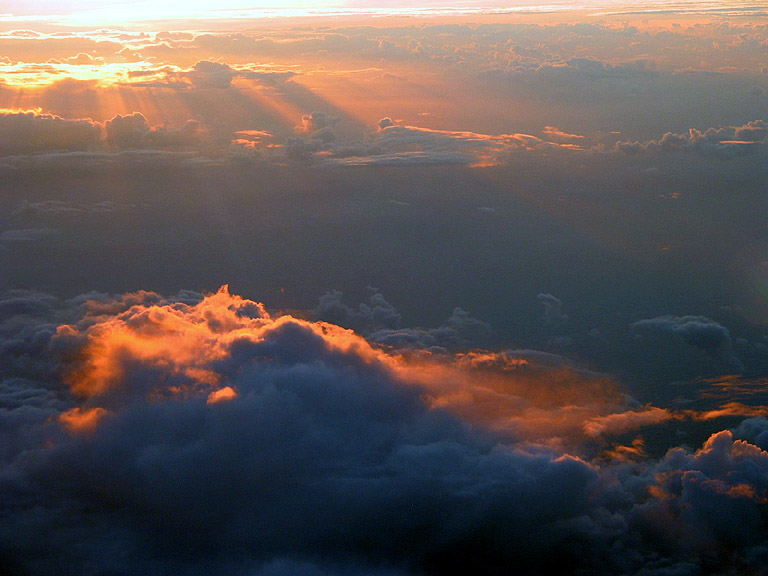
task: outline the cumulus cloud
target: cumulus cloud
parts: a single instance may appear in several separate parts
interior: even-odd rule
[[[383,130],[384,129],[395,125],[395,122],[389,117],[384,117],[377,124],[379,128]]]
[[[0,155],[19,155],[43,153],[89,151],[94,152],[103,151],[105,145],[117,149],[142,148],[175,148],[197,144],[205,139],[205,130],[199,122],[191,120],[178,127],[150,126],[143,114],[137,112],[124,116],[118,115],[102,124],[89,119],[70,120],[36,110],[32,111],[0,111],[0,133],[3,137],[0,141]]]
[[[763,120],[755,120],[739,126],[712,128],[702,131],[694,129],[690,129],[687,134],[665,133],[660,139],[643,142],[632,142],[624,141],[616,143],[617,149],[628,154],[634,154],[642,152],[660,152],[665,153],[685,150],[704,155],[736,155],[764,150],[768,134],[768,124]]]
[[[195,64],[192,70],[186,74],[195,88],[209,88],[224,89],[229,87],[233,79],[237,74],[229,65],[223,63],[208,61],[200,61]]]
[[[198,143],[204,138],[204,131],[199,122],[191,120],[177,128],[169,128],[162,126],[150,127],[145,117],[140,113],[136,112],[125,116],[118,115],[105,123],[106,141],[109,145],[118,149],[124,149],[152,147],[160,148],[186,146]]]
[[[335,561],[401,566],[405,570],[437,563],[467,529],[481,528],[486,507],[512,506],[505,527],[538,497],[533,478],[542,475],[563,491],[539,510],[552,531],[564,505],[577,514],[597,473],[578,458],[492,450],[449,413],[426,404],[423,389],[397,363],[345,329],[328,324],[312,324],[288,317],[270,318],[262,306],[221,291],[195,303],[169,302],[148,292],[128,295],[120,300],[99,299],[83,303],[85,314],[78,322],[60,326],[49,344],[71,362],[63,371],[73,397],[58,415],[59,430],[50,427],[53,443],[30,459],[21,451],[13,455],[3,474],[0,537],[4,548],[31,569],[79,573],[86,562],[100,570],[136,567],[153,574],[172,561],[184,573],[195,564],[212,562],[216,571],[285,556],[312,561],[316,552]],[[62,502],[73,506],[67,518],[59,517],[57,535],[49,534],[50,555],[38,556],[28,547],[30,530],[45,533]],[[41,498],[35,513],[15,513],[9,496],[21,489],[25,498]],[[483,487],[491,477],[517,482],[515,495]],[[463,494],[479,493],[480,513],[457,507]],[[415,548],[408,551],[401,540],[418,534]],[[120,554],[96,553],[98,541]],[[433,497],[436,482],[446,488],[445,496]],[[87,507],[99,509],[92,521],[86,521]],[[140,553],[145,538],[159,543]],[[102,500],[105,486],[115,507]],[[13,478],[27,478],[27,490]],[[75,551],[67,547],[72,541],[82,542]],[[294,530],[308,521],[309,530]],[[195,559],[183,559],[193,549]],[[449,526],[442,524],[449,509]],[[250,549],[244,558],[237,550]]]
[[[224,62],[209,60],[200,60],[190,67],[183,67],[170,65],[158,66],[145,63],[133,67],[127,74],[129,81],[124,85],[134,88],[150,87],[165,88],[176,90],[225,90],[231,87],[236,79],[254,80],[264,83],[271,84],[289,79],[297,74],[291,70],[279,69],[275,66],[262,66],[254,64],[242,64],[233,66]]]
[[[662,316],[650,319],[641,320],[632,324],[632,328],[640,332],[658,332],[675,334],[683,338],[685,342],[702,350],[712,357],[725,363],[734,369],[741,371],[745,368],[741,361],[734,355],[730,331],[724,326],[706,317],[689,315],[680,317],[676,316]]]
[[[21,154],[40,151],[73,150],[86,150],[99,144],[102,137],[101,125],[90,120],[72,120],[49,114],[44,114],[39,111],[0,111],[0,155]]]
[[[108,121],[105,126],[108,143],[120,148],[125,148],[140,147],[144,143],[146,136],[150,130],[145,117],[139,113],[134,113],[130,115],[124,116],[119,115]]]
[[[320,111],[316,111],[302,116],[301,124],[295,127],[296,133],[305,134],[310,138],[310,144],[304,143],[303,145],[306,152],[327,149],[327,145],[331,145],[337,138],[334,128],[341,121],[341,117],[331,117]],[[299,142],[297,138],[288,144],[292,144],[295,148],[299,148]],[[301,157],[303,154],[294,154],[295,157]],[[293,152],[289,149],[289,155]]]
[[[337,289],[321,296],[314,314],[316,319],[330,322],[350,328],[362,334],[371,342],[397,349],[427,349],[438,352],[449,349],[453,350],[464,347],[482,347],[491,343],[495,332],[489,324],[471,316],[468,312],[458,307],[454,309],[451,315],[442,326],[435,328],[409,328],[401,327],[401,314],[377,289],[369,287],[371,294],[368,303],[360,303],[356,308],[346,305],[343,301],[343,293]]]
[[[639,573],[654,564],[660,573],[687,565],[733,566],[748,573],[761,565],[761,548],[768,538],[760,510],[768,495],[768,457],[758,446],[766,426],[762,419],[747,420],[736,433],[717,432],[696,452],[676,447],[654,462],[636,441],[619,459],[590,461],[595,448],[611,448],[610,438],[670,420],[670,413],[657,407],[632,405],[609,378],[578,368],[564,358],[532,351],[475,352],[435,356],[380,351],[357,334],[333,324],[270,316],[261,304],[233,295],[225,287],[213,294],[182,293],[170,299],[148,291],[121,295],[91,294],[66,302],[38,293],[17,291],[0,296],[0,340],[4,375],[0,384],[0,547],[3,567],[18,573],[92,574],[110,572],[161,574],[225,573],[342,575],[362,572],[385,575],[446,574],[461,570],[579,573]],[[324,300],[326,310],[366,317],[393,321],[396,315],[375,291],[368,308],[345,308],[334,293]]]
[[[375,288],[369,287],[371,293],[368,303],[360,303],[357,308],[353,308],[343,303],[343,292],[336,290],[326,293],[319,298],[318,306],[313,313],[318,320],[329,322],[350,328],[363,333],[384,328],[394,329],[400,327],[401,315],[393,305],[385,299],[383,295]]]

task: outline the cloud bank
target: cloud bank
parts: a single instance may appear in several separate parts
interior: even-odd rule
[[[261,304],[233,295],[225,287],[213,294],[182,293],[170,299],[145,291],[114,297],[96,293],[66,302],[36,292],[7,293],[0,303],[3,375],[0,387],[0,432],[4,438],[0,464],[0,565],[6,574],[244,574],[448,574],[455,570],[580,573],[697,574],[727,565],[758,574],[768,538],[761,511],[768,496],[768,456],[761,448],[763,419],[747,420],[737,432],[717,432],[697,451],[675,447],[657,461],[646,456],[638,443],[610,453],[616,435],[666,422],[671,415],[661,408],[634,405],[605,377],[574,367],[562,359],[529,351],[440,355],[389,352],[334,324],[270,315]],[[373,294],[372,307],[357,311],[357,316],[379,317],[387,302]]]

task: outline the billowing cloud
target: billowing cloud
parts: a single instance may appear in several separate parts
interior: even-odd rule
[[[125,116],[118,115],[102,124],[89,119],[71,120],[37,111],[8,111],[0,112],[0,155],[14,155],[59,152],[88,151],[102,151],[105,144],[118,149],[133,148],[161,148],[187,146],[199,143],[204,137],[204,131],[199,122],[191,120],[177,128],[161,126],[150,126],[142,113],[135,113]]]
[[[109,145],[119,149],[154,147],[161,148],[169,147],[188,146],[199,143],[204,137],[204,131],[199,122],[191,120],[178,128],[150,127],[145,117],[138,112],[127,116],[118,115],[105,123],[106,140]]]
[[[676,334],[683,338],[685,342],[702,350],[711,356],[724,362],[739,371],[744,369],[743,363],[733,354],[732,340],[729,330],[724,326],[705,317],[688,315],[680,317],[674,316],[662,316],[650,319],[640,320],[631,326],[639,332],[649,332],[655,331]]]
[[[530,351],[476,352],[436,357],[385,352],[338,325],[269,314],[262,305],[230,294],[224,287],[215,294],[182,293],[172,299],[143,291],[116,297],[93,293],[66,303],[34,292],[7,293],[0,301],[0,330],[6,374],[0,382],[0,431],[4,436],[0,469],[0,543],[3,569],[64,574],[139,571],[146,574],[192,574],[203,566],[208,574],[444,574],[473,566],[489,570],[637,573],[655,564],[658,573],[691,565],[734,566],[749,572],[761,564],[759,550],[768,537],[759,512],[768,495],[768,455],[755,445],[766,426],[754,418],[738,429],[743,441],[727,430],[713,435],[696,453],[677,447],[655,462],[637,441],[609,463],[595,450],[617,435],[669,421],[671,415],[661,408],[628,404],[613,382],[554,356]],[[374,291],[369,315],[391,308]]]
[[[406,328],[401,326],[401,314],[377,289],[369,287],[371,293],[368,303],[360,303],[355,309],[343,303],[343,294],[337,289],[321,296],[317,307],[314,311],[315,318],[348,327],[365,336],[370,342],[400,350],[407,349],[421,349],[439,353],[443,351],[486,346],[493,342],[494,330],[489,324],[471,316],[467,311],[457,307],[442,326],[435,328]]]
[[[686,150],[705,155],[737,155],[765,150],[765,144],[768,137],[768,124],[763,120],[755,120],[739,126],[712,128],[702,131],[691,128],[687,134],[665,133],[660,139],[643,142],[617,142],[617,149],[628,154],[634,154],[640,152],[658,152],[665,153]]]
[[[85,150],[99,144],[102,137],[101,125],[90,120],[71,120],[48,114],[44,114],[38,111],[0,111],[0,155],[21,154],[40,151],[71,150]]]
[[[385,299],[383,295],[375,288],[369,287],[371,293],[368,303],[360,303],[357,308],[353,308],[343,303],[343,295],[341,291],[335,290],[327,293],[320,297],[317,307],[314,312],[315,316],[318,320],[334,323],[364,333],[383,328],[395,329],[399,327],[401,319],[401,315],[393,305]]]
[[[224,89],[229,87],[236,73],[229,65],[223,63],[208,61],[201,61],[196,63],[193,69],[186,74],[194,87],[201,88],[209,88]]]

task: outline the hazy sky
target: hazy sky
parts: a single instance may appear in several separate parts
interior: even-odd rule
[[[271,3],[269,14],[250,2],[3,2],[0,18],[0,574],[7,575],[439,576],[453,574],[761,575],[768,560],[768,396],[768,203],[768,9],[757,2],[560,4],[502,3],[420,4],[416,14],[409,3]]]

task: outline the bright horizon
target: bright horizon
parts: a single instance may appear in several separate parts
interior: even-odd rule
[[[213,8],[210,2],[199,0],[168,0],[161,3],[141,0],[103,2],[96,0],[44,1],[32,3],[19,0],[8,0],[0,9],[0,22],[39,22],[71,27],[87,26],[126,25],[144,22],[175,21],[235,20],[248,19],[345,16],[399,16],[481,14],[502,14],[506,12],[553,12],[579,10],[589,10],[625,13],[651,11],[675,13],[713,12],[749,10],[760,10],[753,3],[742,1],[721,2],[705,1],[692,2],[661,0],[649,0],[641,4],[623,0],[552,0],[548,2],[536,2],[528,0],[433,0],[421,3],[416,7],[410,2],[396,0],[385,2],[371,2],[356,0],[329,2],[316,2],[296,0],[274,0],[260,5],[252,1],[231,0],[217,3]]]

